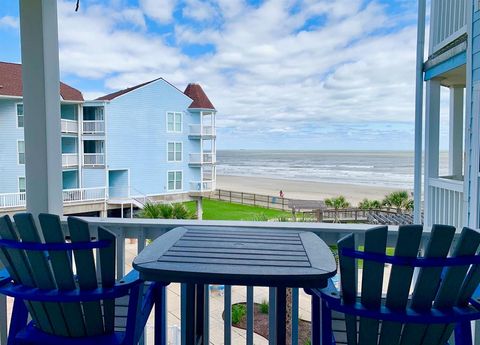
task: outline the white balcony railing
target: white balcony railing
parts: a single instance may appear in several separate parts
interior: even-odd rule
[[[106,187],[99,187],[97,188],[87,188],[69,189],[63,190],[63,202],[66,204],[79,202],[96,201],[102,201],[106,200]],[[4,210],[12,208],[26,208],[26,192],[19,192],[17,193],[8,193],[0,194],[0,209]]]
[[[68,168],[77,167],[78,165],[78,156],[76,153],[70,154],[72,153],[65,153],[67,154],[62,154],[62,167],[64,168]]]
[[[66,204],[71,203],[91,201],[102,201],[106,200],[106,187],[99,187],[97,188],[87,188],[69,189],[63,190],[63,202]]]
[[[194,154],[189,154],[189,164],[194,164],[198,165],[203,164],[212,164],[216,163],[216,155],[212,153],[192,153]]]
[[[427,224],[445,224],[452,225],[458,228],[463,227],[463,182],[444,178],[430,178],[428,187],[429,195],[429,200],[428,213],[425,215]]]
[[[100,166],[105,165],[105,157],[104,153],[84,153],[83,158],[83,165],[86,166]]]
[[[83,121],[83,134],[104,134],[105,132],[105,121],[103,120],[86,120],[88,121]]]
[[[189,126],[189,135],[192,136],[199,136],[197,137],[204,136],[215,136],[216,134],[215,127],[207,125],[194,124]]]
[[[73,134],[77,134],[78,132],[78,121],[75,120],[61,119],[61,131],[62,133]]]
[[[214,191],[216,186],[216,185],[215,181],[193,181],[191,182],[190,183],[190,190],[191,192],[195,192]]]
[[[0,209],[17,208],[26,206],[26,193],[24,192],[20,192],[16,193],[8,193],[0,194]]]
[[[431,0],[430,31],[430,54],[433,53],[459,37],[466,32],[467,4],[470,1],[464,0]]]

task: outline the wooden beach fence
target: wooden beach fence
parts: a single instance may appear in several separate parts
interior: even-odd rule
[[[246,205],[257,206],[274,209],[285,210],[289,210],[289,203],[290,199],[267,195],[250,193],[218,189],[208,197],[211,199],[213,199]]]

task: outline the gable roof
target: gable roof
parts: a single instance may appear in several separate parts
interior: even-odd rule
[[[7,96],[18,97],[22,97],[23,93],[22,88],[23,88],[22,77],[22,68],[21,64],[2,62],[0,62],[0,95]],[[78,90],[64,83],[60,82],[60,94],[63,100],[70,101],[74,101],[83,102],[84,100],[82,93]]]
[[[185,90],[184,93],[193,100],[192,104],[189,107],[189,109],[210,109],[215,110],[215,108],[205,93],[200,85],[195,83],[190,83]]]
[[[163,78],[158,78],[153,80],[152,80],[138,85],[121,90],[105,95],[96,99],[97,100],[101,100],[110,101],[120,96],[130,92],[144,86],[154,82]]]

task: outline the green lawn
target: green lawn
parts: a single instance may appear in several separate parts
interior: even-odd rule
[[[273,219],[284,216],[291,217],[291,213],[279,210],[269,209],[261,207],[237,204],[222,201],[207,199],[203,199],[203,220],[242,220],[246,221],[253,220],[260,220]],[[185,204],[188,209],[193,212],[196,212],[196,207],[195,202],[186,202]]]

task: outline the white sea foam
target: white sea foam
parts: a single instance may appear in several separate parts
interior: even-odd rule
[[[243,150],[239,151],[217,151],[217,174],[224,175],[256,176],[263,177],[339,183],[380,186],[407,189],[413,189],[414,167],[413,152],[364,151],[360,152],[328,151],[258,151]],[[442,152],[440,162],[440,174],[447,174],[447,155]]]

